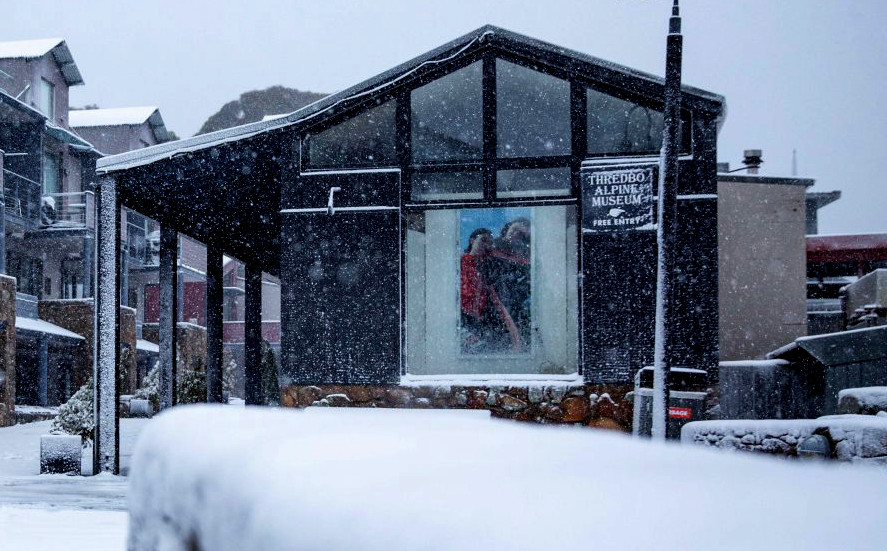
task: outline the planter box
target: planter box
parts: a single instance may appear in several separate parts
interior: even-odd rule
[[[66,435],[42,435],[40,442],[40,474],[81,474],[82,437],[78,436]]]

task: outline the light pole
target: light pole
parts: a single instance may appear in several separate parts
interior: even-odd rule
[[[658,196],[658,251],[654,362],[654,384],[652,422],[652,439],[664,440],[667,436],[671,362],[673,358],[675,330],[673,326],[674,296],[674,287],[673,283],[676,233],[678,169],[678,155],[681,95],[682,36],[678,0],[674,0],[667,39],[665,82],[665,97],[663,142],[660,161],[661,166]]]

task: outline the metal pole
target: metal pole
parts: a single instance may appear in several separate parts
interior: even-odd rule
[[[119,275],[118,265],[120,250],[120,212],[116,184],[113,177],[105,176],[100,183],[96,206],[98,213],[96,268],[96,293],[94,313],[94,396],[95,418],[94,441],[94,473],[106,472],[119,473],[119,420],[117,407],[119,390],[116,383],[116,377],[119,361]]]
[[[658,263],[654,363],[654,381],[652,438],[662,440],[668,437],[668,408],[670,393],[670,374],[673,357],[675,336],[674,317],[674,276],[677,207],[679,133],[681,97],[682,36],[678,0],[674,0],[667,41],[665,88],[664,135],[660,161],[661,165],[658,200]]]
[[[245,314],[244,357],[245,399],[246,405],[260,405],[264,403],[261,379],[261,343],[262,339],[261,326],[262,286],[261,269],[254,263],[250,262],[245,265]]]

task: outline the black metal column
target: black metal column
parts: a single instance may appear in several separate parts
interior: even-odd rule
[[[207,403],[221,403],[223,399],[222,365],[223,351],[223,257],[221,249],[213,245],[207,245],[206,293],[206,324],[207,330],[206,369]]]
[[[677,331],[674,316],[674,272],[676,252],[678,165],[681,93],[682,39],[678,0],[674,0],[667,41],[665,87],[664,132],[661,156],[662,171],[659,184],[658,205],[658,260],[654,363],[654,387],[652,421],[652,438],[663,439],[673,435],[667,435],[670,388],[670,374]]]
[[[7,270],[6,261],[6,248],[5,215],[6,211],[5,206],[5,193],[4,170],[4,151],[0,148],[0,274],[6,274]]]
[[[245,401],[247,405],[259,405],[264,404],[261,380],[261,352],[262,333],[261,329],[262,303],[262,285],[261,270],[254,264],[250,263],[245,266],[245,343],[244,347],[245,363],[244,373],[245,379]]]
[[[159,359],[160,366],[159,375],[159,404],[161,410],[171,407],[175,404],[175,393],[177,353],[177,334],[176,327],[178,316],[178,303],[177,299],[178,281],[177,259],[178,251],[178,235],[175,230],[164,225],[160,231],[159,274]]]
[[[83,238],[81,274],[83,285],[83,298],[94,296],[93,285],[93,274],[95,241],[92,235],[86,234]]]
[[[48,354],[48,336],[44,333],[40,333],[37,340],[37,344],[38,358],[37,362],[38,372],[38,394],[37,405],[45,407],[48,406],[48,389],[49,377]]]
[[[120,390],[116,384],[120,351],[119,340],[120,312],[119,295],[120,213],[116,183],[113,177],[104,176],[99,184],[96,204],[97,218],[96,290],[94,324],[94,363],[93,367],[95,420],[94,437],[93,473],[109,472],[119,474],[119,421],[117,404]]]

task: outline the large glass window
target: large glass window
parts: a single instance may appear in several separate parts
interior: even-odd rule
[[[532,198],[550,196],[565,196],[570,194],[571,172],[569,167],[557,167],[553,168],[529,169],[501,170],[497,172],[497,198],[523,197]]]
[[[645,107],[635,103],[608,95],[589,87],[587,91],[587,118],[588,154],[657,154],[661,150],[664,124],[664,114],[660,111]],[[688,130],[681,135],[681,152],[690,152],[690,134]],[[688,120],[682,120],[683,126],[688,127]]]
[[[412,91],[411,96],[411,136],[413,160],[417,162],[467,160],[478,160],[483,157],[482,62],[479,61]]]
[[[396,151],[396,133],[395,126],[396,104],[393,100],[363,112],[337,125],[322,131],[317,134],[307,136],[303,144],[308,168],[350,167],[371,166],[389,166],[397,164]]]
[[[571,150],[570,111],[570,82],[500,59],[496,59],[497,155],[505,158],[540,156],[570,155]]]
[[[483,374],[534,374],[559,375],[576,373],[578,352],[577,329],[577,254],[575,208],[562,206],[432,210],[408,215],[406,247],[406,338],[408,371],[415,375]]]
[[[483,177],[481,171],[447,171],[443,172],[417,172],[411,176],[412,199],[417,201],[438,200],[464,200],[481,199],[483,195]]]

